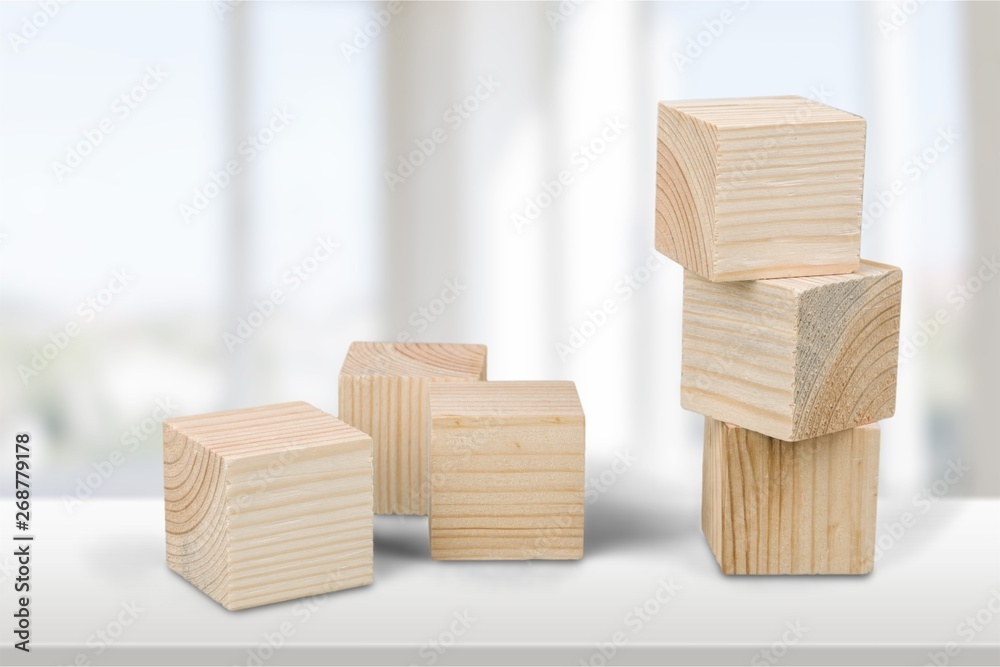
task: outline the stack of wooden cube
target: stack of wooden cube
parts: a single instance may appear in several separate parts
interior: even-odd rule
[[[901,287],[900,269],[860,259],[862,196],[866,124],[863,118],[798,96],[661,103],[658,115],[656,218],[656,249],[685,267],[682,339],[681,406],[705,415],[702,526],[714,554],[725,574],[864,574],[873,567],[879,443],[878,420],[891,417],[895,406]]]

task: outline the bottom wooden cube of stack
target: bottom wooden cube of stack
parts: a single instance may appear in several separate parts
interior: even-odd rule
[[[867,574],[872,570],[874,555],[879,445],[879,426],[874,423],[802,441],[786,442],[706,416],[703,471],[702,529],[724,574]]]

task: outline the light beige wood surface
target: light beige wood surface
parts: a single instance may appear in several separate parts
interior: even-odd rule
[[[878,479],[879,427],[875,423],[804,441],[788,443],[706,417],[704,451],[702,529],[724,574],[866,574],[873,569]]]
[[[713,282],[844,273],[857,269],[859,262],[866,123],[864,119],[803,97],[781,97],[668,102],[659,104],[657,150],[655,248],[688,269]]]
[[[168,566],[227,608],[235,610],[369,584],[373,581],[372,442],[370,437],[306,403],[284,404],[170,419],[163,422],[167,562]]]
[[[784,440],[801,440],[888,418],[894,413],[899,337],[901,270],[864,260],[856,273],[818,277],[777,279],[715,284],[687,271],[684,281],[681,399],[684,408]]]
[[[374,443],[375,514],[427,515],[429,506],[429,471],[428,421],[425,413],[428,382],[466,382],[486,379],[487,349],[484,345],[409,343],[353,342],[349,349],[339,377],[339,417],[347,423],[371,435]]]
[[[429,521],[431,554],[434,559],[472,560],[577,559],[582,557],[584,536],[585,450],[585,418],[573,382],[477,382],[469,383],[432,384],[429,389],[432,488]]]

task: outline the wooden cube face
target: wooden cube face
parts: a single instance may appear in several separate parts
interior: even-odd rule
[[[372,438],[306,403],[285,404],[165,420],[163,426],[167,555],[168,566],[228,609],[235,610],[369,584],[373,581]]]
[[[874,558],[879,445],[879,427],[871,424],[804,441],[786,442],[706,417],[704,449],[702,529],[724,574],[866,574],[872,570]]]
[[[901,271],[895,267],[864,261],[856,273],[805,278],[792,278],[717,284],[687,272],[684,283],[681,401],[684,408],[784,440],[794,441],[819,436],[891,417],[895,406],[901,288]]]
[[[374,444],[375,514],[426,515],[429,507],[429,451],[426,409],[427,387],[430,382],[466,382],[486,379],[486,347],[480,345],[409,343],[354,342],[350,347],[339,377],[339,418],[373,437]]]
[[[865,136],[866,126],[862,118],[802,97],[774,97],[660,103],[659,108],[657,154],[656,249],[693,272],[714,282],[845,273],[856,270],[859,264]]]
[[[429,391],[431,462],[430,546],[432,558],[450,560],[579,559],[583,552],[585,478],[584,473],[585,423],[575,386],[569,382],[480,382],[457,384],[432,384]]]

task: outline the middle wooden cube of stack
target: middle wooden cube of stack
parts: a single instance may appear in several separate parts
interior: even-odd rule
[[[900,269],[864,260],[856,273],[715,284],[688,271],[684,280],[681,399],[684,408],[785,441],[796,441],[820,436],[891,417],[895,407],[901,288]]]

